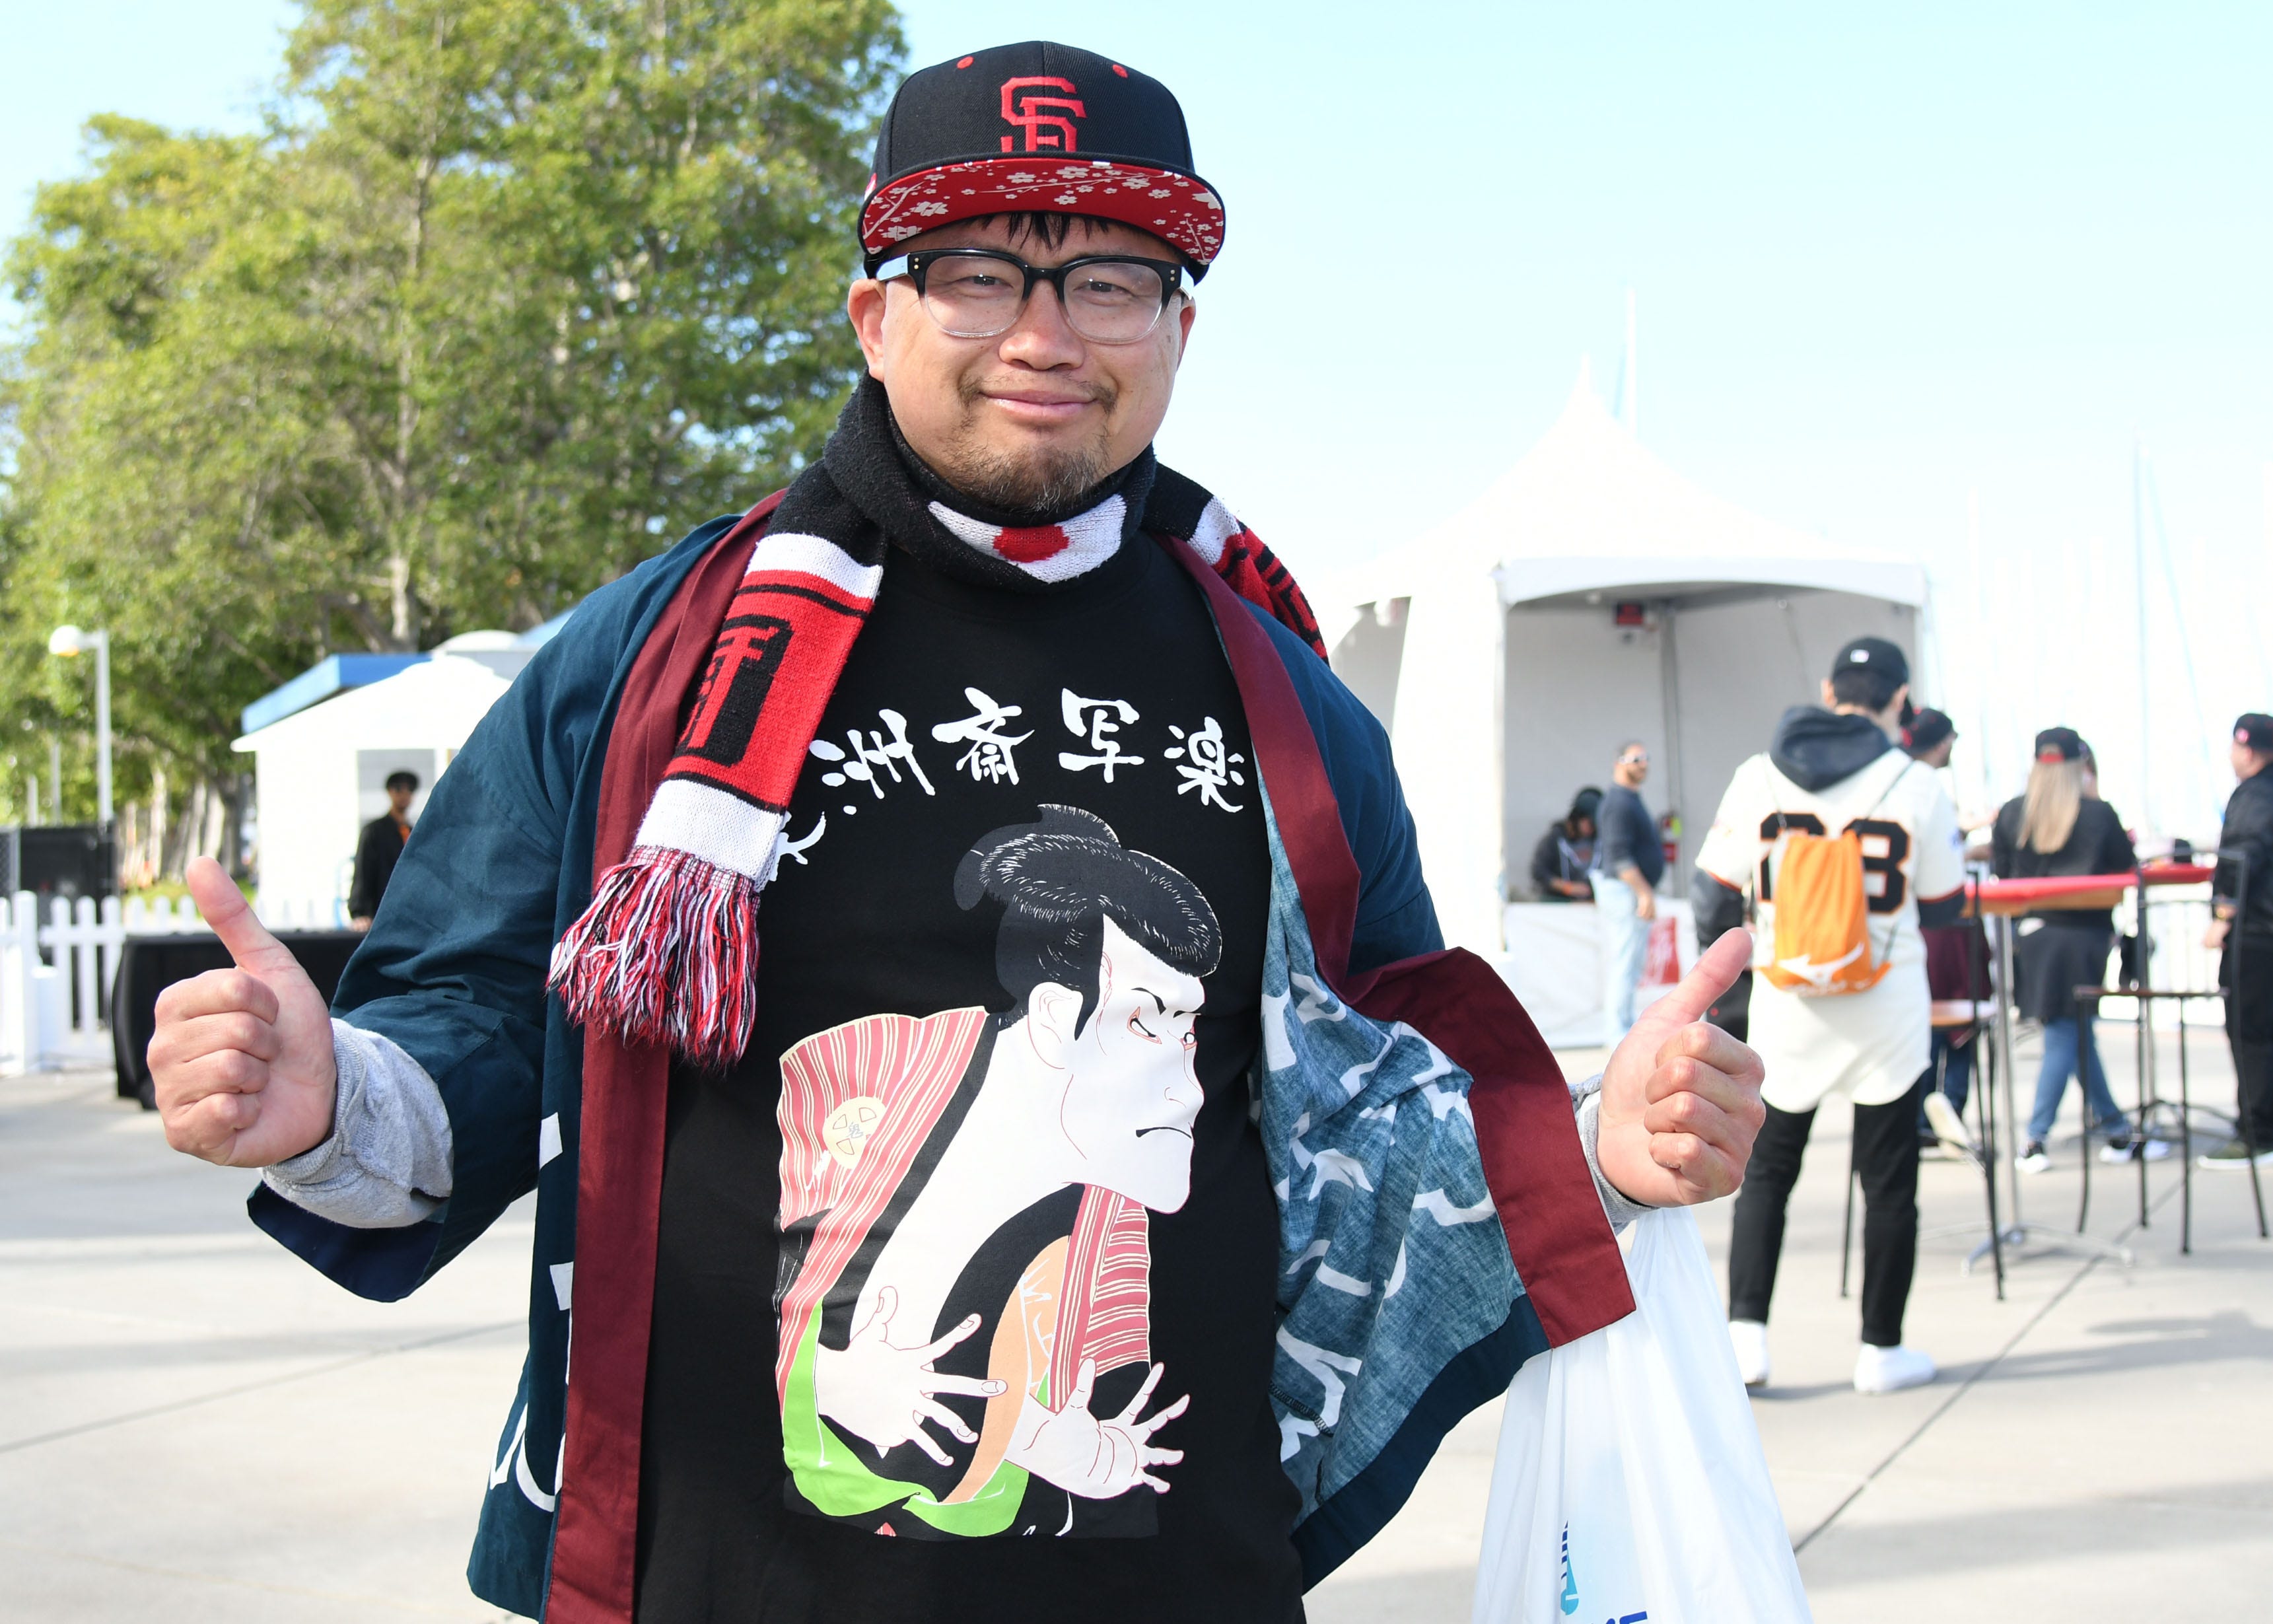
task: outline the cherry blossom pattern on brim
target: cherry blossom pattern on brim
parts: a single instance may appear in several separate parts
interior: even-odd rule
[[[1068,160],[1025,154],[951,163],[880,185],[863,205],[860,241],[866,252],[880,252],[923,232],[969,218],[1009,212],[1070,213],[1111,220],[1157,236],[1204,267],[1221,251],[1225,211],[1212,190],[1195,177],[1110,160]]]

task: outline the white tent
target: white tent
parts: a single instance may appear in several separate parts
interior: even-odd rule
[[[271,923],[329,929],[347,923],[344,907],[360,829],[386,809],[386,778],[396,771],[412,771],[421,782],[411,812],[415,823],[434,783],[533,652],[504,633],[466,634],[394,675],[311,706],[235,741],[233,749],[255,756],[260,912]]]
[[[1917,654],[1917,616],[1927,596],[1924,571],[1917,561],[1855,551],[1758,517],[1695,486],[1651,455],[1603,406],[1584,369],[1557,423],[1513,468],[1447,522],[1354,572],[1322,596],[1335,669],[1389,728],[1446,939],[1501,961],[1524,992],[1525,965],[1506,959],[1527,913],[1569,935],[1584,916],[1527,902],[1531,847],[1581,785],[1606,785],[1616,749],[1629,738],[1645,742],[1654,763],[1645,799],[1682,820],[1667,887],[1677,894],[1734,766],[1761,747],[1784,707],[1813,700],[1840,643],[1864,633],[1889,637]],[[1534,1004],[1543,1027],[1557,1019]]]

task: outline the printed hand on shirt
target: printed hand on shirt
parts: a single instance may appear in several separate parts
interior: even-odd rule
[[[1189,1395],[1179,1398],[1144,1421],[1136,1419],[1162,1376],[1165,1366],[1154,1364],[1135,1396],[1118,1416],[1101,1421],[1089,1411],[1096,1375],[1095,1361],[1084,1360],[1064,1407],[1054,1412],[1028,1396],[1007,1452],[1007,1460],[1067,1492],[1091,1499],[1114,1498],[1142,1482],[1164,1494],[1170,1486],[1147,1469],[1180,1463],[1184,1452],[1151,1447],[1152,1434],[1186,1410]]]
[[[1740,928],[1725,932],[1677,987],[1647,1009],[1613,1054],[1604,1074],[1599,1114],[1598,1157],[1602,1173],[1615,1187],[1636,1203],[1661,1207],[1700,1203],[1730,1193],[1740,1185],[1766,1110],[1759,1096],[1765,1070],[1755,1051],[1700,1019],[1751,963],[1752,940]]]
[[[316,1147],[333,1134],[336,1071],[327,1004],[292,954],[259,923],[236,886],[212,858],[193,859],[185,876],[191,897],[237,967],[208,972],[163,989],[156,1005],[156,1026],[146,1055],[168,1144],[177,1150],[222,1165],[264,1168]]]
[[[938,1425],[964,1443],[976,1443],[976,1435],[950,1410],[935,1401],[939,1394],[994,1397],[1006,1389],[1004,1381],[935,1373],[931,1364],[974,1333],[981,1320],[973,1313],[936,1341],[908,1349],[891,1345],[888,1332],[898,1306],[896,1289],[881,1288],[869,1315],[843,1351],[817,1348],[814,1377],[816,1407],[821,1414],[874,1447],[880,1458],[898,1445],[912,1441],[938,1464],[948,1465],[951,1457],[922,1429],[926,1423]]]

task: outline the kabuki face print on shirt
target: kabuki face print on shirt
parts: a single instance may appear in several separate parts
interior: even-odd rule
[[[1160,1435],[1188,1407],[1167,1370],[1150,1357],[1148,1212],[1176,1213],[1190,1196],[1194,1134],[1204,1098],[1194,1062],[1204,985],[1223,951],[1219,921],[1205,897],[1174,867],[1126,847],[1101,817],[1069,807],[1041,805],[1034,820],[986,831],[941,883],[963,910],[999,910],[994,959],[1005,1004],[919,1017],[881,1013],[813,1034],[782,1056],[779,1350],[775,1370],[792,1495],[806,1509],[893,1535],[956,1538],[1014,1533],[1144,1535],[1182,1455]]]

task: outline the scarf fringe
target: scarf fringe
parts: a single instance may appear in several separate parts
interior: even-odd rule
[[[756,928],[757,882],[682,851],[643,846],[602,876],[589,906],[558,943],[551,958],[550,985],[574,1020],[607,1033],[627,1045],[665,1045],[686,1060],[723,1071],[739,1060],[753,1024],[759,944]]]

